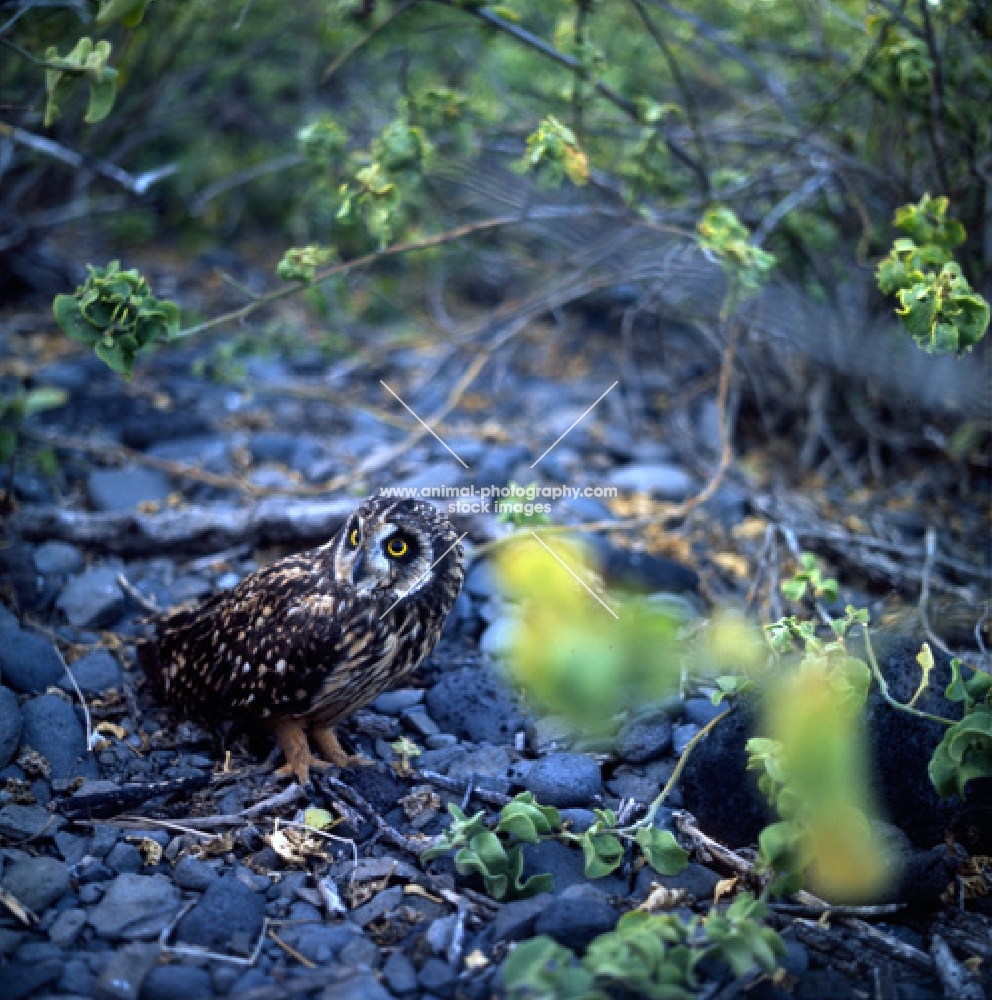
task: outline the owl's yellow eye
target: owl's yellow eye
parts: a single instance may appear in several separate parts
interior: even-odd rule
[[[352,548],[357,548],[359,541],[359,533],[357,528],[353,528],[349,536],[349,543]]]
[[[386,548],[387,554],[395,558],[400,558],[406,555],[410,547],[407,542],[398,538],[394,538],[389,540]]]

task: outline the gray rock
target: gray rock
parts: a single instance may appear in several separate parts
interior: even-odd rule
[[[46,908],[56,902],[68,891],[70,879],[68,867],[63,863],[53,858],[40,856],[41,857],[29,857],[11,864],[5,868],[0,884],[36,914],[40,915]]]
[[[589,757],[576,753],[561,752],[547,755],[527,768],[520,781],[532,793],[540,804],[563,807],[586,806],[603,790],[599,765]]]
[[[631,763],[645,763],[662,757],[672,747],[672,725],[666,714],[657,713],[649,716],[633,719],[624,724],[617,737],[617,753],[622,759]]]
[[[528,728],[527,734],[530,747],[536,754],[541,755],[557,750],[567,750],[572,746],[576,738],[575,728],[566,718],[554,716],[546,716],[535,720]]]
[[[100,937],[115,940],[142,940],[156,937],[172,920],[180,906],[180,892],[169,880],[161,875],[147,876],[127,873],[119,875],[110,883],[102,899],[89,914],[89,922]]]
[[[685,721],[701,728],[728,710],[729,705],[725,702],[715,706],[708,698],[690,698],[685,701],[684,712]]]
[[[381,964],[381,954],[379,949],[372,940],[362,935],[355,935],[352,940],[347,942],[340,950],[338,954],[338,959],[342,964],[358,968],[375,969]]]
[[[214,473],[223,474],[229,473],[232,467],[229,442],[211,435],[182,438],[158,443],[147,450],[147,454],[154,457],[196,465]]]
[[[205,891],[218,877],[216,870],[204,861],[187,856],[181,859],[174,868],[172,875],[174,882],[185,890]]]
[[[162,471],[138,466],[133,466],[120,469],[92,469],[87,479],[87,491],[91,504],[97,511],[116,512],[129,510],[144,502],[161,502],[167,499],[172,490],[168,478]]]
[[[398,716],[404,711],[422,703],[424,699],[424,689],[412,688],[399,688],[382,694],[371,703],[371,708],[380,713],[392,716]]]
[[[501,906],[492,925],[493,940],[497,943],[518,941],[533,936],[535,924],[538,918],[554,901],[550,895],[541,895],[532,898],[512,901]]]
[[[5,1000],[23,1000],[60,979],[63,967],[59,960],[50,960],[41,963],[19,961],[11,962],[4,966],[2,972],[3,978],[0,995]]]
[[[403,711],[402,718],[420,737],[437,736],[440,732],[439,728],[423,706],[417,706]]]
[[[569,823],[569,830],[574,833],[581,834],[590,828],[596,820],[596,817],[592,810],[580,808],[566,808],[559,811],[563,823]]]
[[[159,965],[152,969],[145,978],[140,993],[141,1000],[191,1000],[211,997],[213,992],[210,974],[204,969],[181,965]]]
[[[424,989],[444,1000],[453,997],[458,980],[457,972],[448,964],[437,958],[431,958],[426,961],[420,970],[418,978]]]
[[[684,499],[692,486],[692,479],[684,469],[679,466],[667,463],[633,464],[614,470],[608,477],[609,484],[624,490],[651,493],[663,499],[674,501]]]
[[[52,763],[52,778],[96,777],[98,772],[92,755],[87,753],[85,731],[72,706],[56,695],[41,695],[26,702],[22,707],[24,722],[22,745],[30,746]]]
[[[259,463],[266,462],[273,462],[283,464],[289,463],[297,450],[305,441],[295,434],[275,431],[260,431],[251,435],[248,446],[254,461]]]
[[[50,640],[29,632],[18,630],[5,630],[0,645],[0,675],[6,685],[21,693],[41,692],[51,685],[57,684],[64,678],[64,670],[57,651]]]
[[[109,868],[118,874],[129,873],[136,874],[142,871],[144,863],[141,853],[133,843],[118,842],[108,854],[106,858],[106,863]]]
[[[401,951],[393,951],[388,958],[382,970],[383,978],[391,991],[396,994],[405,995],[416,992],[418,985],[416,968],[407,956]]]
[[[57,541],[48,541],[41,544],[35,551],[33,555],[34,564],[39,573],[46,575],[64,575],[78,572],[84,565],[83,557],[79,549],[68,543]]]
[[[177,940],[184,943],[243,956],[251,954],[262,928],[265,915],[265,897],[250,889],[236,877],[228,875],[210,884],[199,902],[180,920],[176,933]]]
[[[379,893],[366,903],[352,910],[349,916],[357,924],[363,927],[372,921],[402,905],[404,901],[403,887],[395,886]]]
[[[536,874],[547,873],[553,877],[554,885],[553,891],[556,897],[575,886],[589,887],[584,872],[584,860],[582,851],[557,840],[548,840],[525,846],[523,880]],[[615,873],[596,880],[596,887],[607,895],[628,895],[627,880]]]
[[[613,930],[619,918],[619,913],[604,901],[593,899],[581,899],[562,897],[540,914],[534,926],[534,934],[547,934],[563,945],[575,950],[584,949],[596,936]]]
[[[71,580],[60,595],[57,605],[63,612],[71,625],[81,628],[97,629],[114,625],[126,611],[126,599],[117,581],[117,571],[106,566],[89,570]]]
[[[360,972],[345,979],[328,985],[319,996],[320,1000],[393,1000],[390,994],[379,982],[375,975],[370,972]]]
[[[512,694],[486,668],[464,667],[447,672],[426,696],[427,707],[431,716],[444,732],[452,733],[462,739],[480,743],[505,744],[512,743],[516,732],[525,728],[526,720]]]
[[[6,958],[15,953],[26,935],[22,932],[12,928],[0,927],[0,958]]]
[[[0,631],[17,630],[20,626],[18,618],[0,603]]]
[[[608,790],[619,798],[628,798],[645,803],[652,801],[674,769],[674,763],[666,762],[659,762],[653,767],[634,768],[625,766],[618,767],[607,784]]]
[[[59,992],[70,996],[81,997],[90,997],[96,995],[96,979],[85,960],[80,958],[71,958],[65,964],[58,985]]]
[[[693,723],[686,723],[688,724],[678,725],[673,728],[673,748],[675,753],[681,755],[687,745],[702,727]]]
[[[318,923],[299,925],[291,929],[287,926],[286,937],[287,942],[309,960],[319,965],[329,964],[342,949],[357,939],[362,939],[361,932],[355,925],[349,923],[333,925]]]
[[[658,883],[670,889],[684,889],[696,900],[703,902],[712,902],[715,889],[722,876],[695,862],[689,862],[684,870],[676,875],[670,876],[660,874],[650,867],[643,868],[637,878],[634,895],[641,899],[646,898],[652,883]]]
[[[488,625],[479,640],[479,647],[482,652],[494,657],[508,657],[512,653],[519,629],[519,622],[512,616],[502,616],[497,618]]]
[[[0,687],[0,768],[6,767],[13,759],[19,745],[23,726],[23,719],[17,697],[9,688]]]
[[[0,835],[16,842],[41,835],[47,828],[49,833],[54,833],[58,828],[59,822],[46,809],[38,805],[25,805],[11,804],[0,808]]]
[[[464,588],[467,593],[473,597],[486,600],[498,596],[502,593],[498,576],[491,562],[486,559],[475,563],[467,575],[465,581]]]
[[[70,908],[60,912],[48,931],[50,940],[61,948],[71,948],[87,921],[86,911],[80,908]]]
[[[98,649],[84,656],[70,665],[69,670],[83,694],[101,694],[115,688],[121,689],[123,682],[123,674],[120,666],[115,658],[108,650]],[[59,686],[69,691],[74,691],[73,686],[64,673]]]
[[[100,1000],[137,1000],[142,994],[142,984],[158,958],[158,947],[154,944],[134,942],[123,947],[114,952],[100,973],[96,985],[96,991]]]
[[[448,776],[452,778],[474,780],[477,785],[503,791],[508,790],[509,784],[507,776],[511,763],[508,751],[502,746],[484,746],[469,751],[462,757],[454,761],[447,769]]]

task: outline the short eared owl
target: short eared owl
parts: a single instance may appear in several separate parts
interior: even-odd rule
[[[339,746],[333,726],[406,676],[433,650],[464,580],[462,548],[453,526],[431,505],[410,499],[396,500],[375,495],[362,502],[331,541],[321,547],[277,561],[247,576],[234,589],[213,596],[197,606],[177,609],[158,621],[156,638],[139,646],[139,661],[159,695],[189,715],[211,722],[248,716],[269,724],[286,756],[287,768],[306,783],[309,768],[322,762],[309,754],[308,727],[325,760],[343,767],[352,760]]]

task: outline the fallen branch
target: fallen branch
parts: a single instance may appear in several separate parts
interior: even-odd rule
[[[164,781],[136,784],[126,784],[116,790],[77,795],[57,801],[55,808],[60,814],[70,820],[94,820],[112,817],[158,796],[181,793],[186,794],[205,788],[209,783],[209,775],[203,774]]]
[[[986,994],[981,984],[971,971],[955,958],[949,946],[940,935],[935,933],[932,939],[930,951],[946,1000],[986,1000]]]
[[[349,498],[295,502],[280,498],[269,498],[247,508],[194,507],[145,514],[136,510],[117,513],[92,513],[66,510],[55,507],[23,507],[11,518],[12,526],[22,537],[31,540],[58,539],[123,555],[148,555],[153,552],[196,549],[211,551],[250,541],[254,544],[293,543],[328,540],[335,533],[353,509],[355,501]]]

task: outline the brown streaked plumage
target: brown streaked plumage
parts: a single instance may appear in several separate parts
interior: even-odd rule
[[[187,714],[210,723],[249,715],[273,728],[287,759],[287,768],[306,782],[309,767],[325,763],[310,755],[306,732],[308,727],[326,761],[342,766],[354,761],[338,745],[333,726],[414,670],[435,646],[464,580],[462,549],[453,526],[429,503],[373,496],[362,502],[331,541],[316,549],[285,558],[248,575],[233,589],[210,597],[197,606],[179,608],[158,620],[156,638],[139,645],[139,661],[158,695]]]

